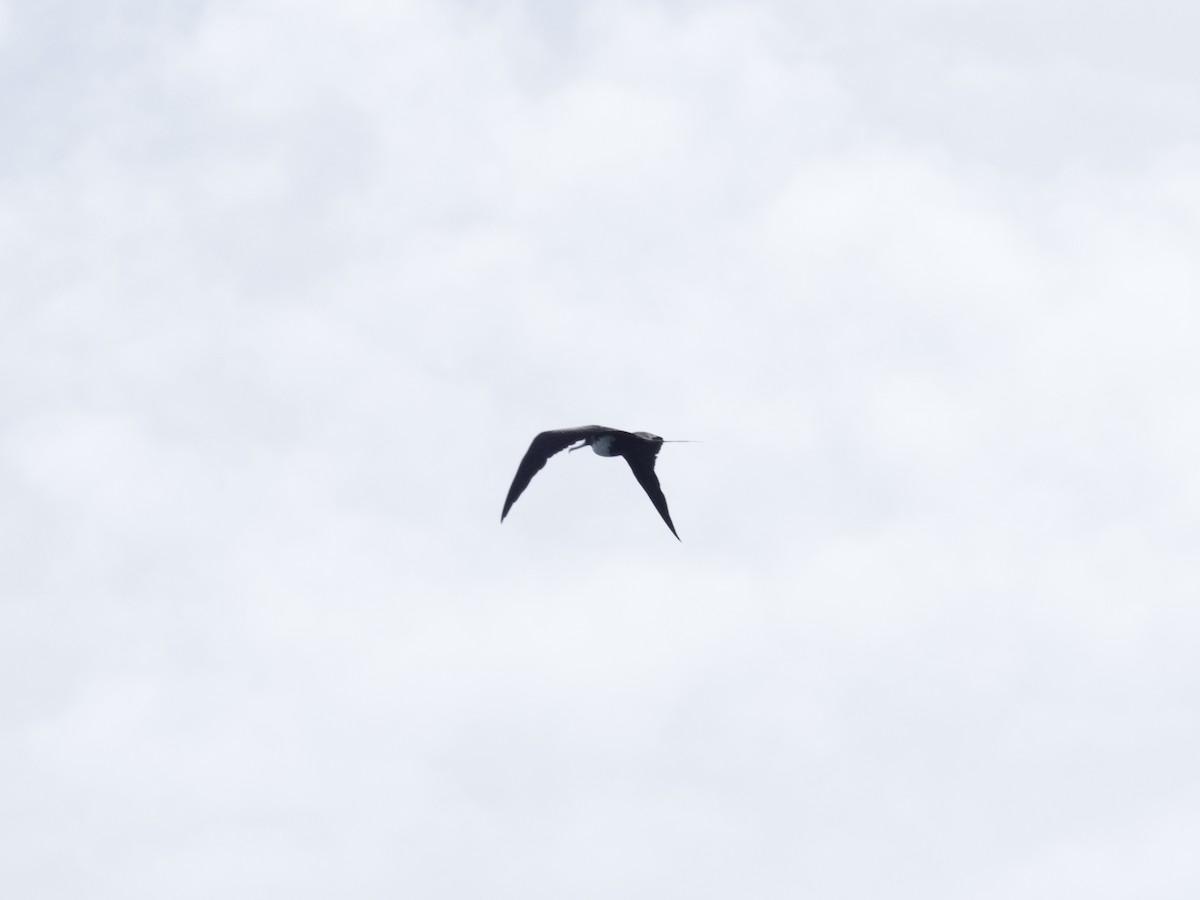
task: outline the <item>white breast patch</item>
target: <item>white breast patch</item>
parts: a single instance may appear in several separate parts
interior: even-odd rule
[[[592,444],[592,448],[597,455],[608,457],[616,455],[612,447],[615,439],[614,435],[606,435],[600,437]]]

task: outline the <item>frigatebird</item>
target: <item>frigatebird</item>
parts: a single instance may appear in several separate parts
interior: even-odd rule
[[[536,473],[544,467],[550,457],[578,441],[579,445],[568,448],[573,451],[590,445],[596,454],[607,457],[620,456],[624,458],[642,487],[674,536],[681,541],[671,520],[666,500],[654,470],[656,457],[663,442],[673,442],[647,432],[629,432],[597,425],[545,431],[535,437],[520,464],[509,490],[501,516],[502,522],[515,502],[529,484]]]

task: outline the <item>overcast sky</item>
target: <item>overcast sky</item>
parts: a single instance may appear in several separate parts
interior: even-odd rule
[[[808,898],[1182,900],[1200,896],[1200,184],[1200,7],[1188,2],[901,0],[673,2],[0,0],[0,894],[23,900],[208,900],[219,898]],[[657,466],[682,543],[674,541],[624,464],[585,453],[553,458],[500,526],[499,510],[519,459],[538,430],[594,423],[704,442],[666,445]]]

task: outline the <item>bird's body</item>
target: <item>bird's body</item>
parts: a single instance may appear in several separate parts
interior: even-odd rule
[[[645,432],[629,432],[595,425],[541,432],[535,437],[522,460],[511,485],[502,511],[501,522],[538,471],[542,469],[550,457],[578,441],[582,442],[570,450],[590,446],[597,455],[609,457],[620,456],[624,458],[671,532],[679,539],[671,520],[666,500],[654,470],[656,457],[664,441],[661,437]]]

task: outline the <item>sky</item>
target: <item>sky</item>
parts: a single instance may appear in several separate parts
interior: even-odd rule
[[[702,898],[1184,899],[1200,893],[1200,353],[1200,6],[1182,2],[918,0],[579,3],[544,0],[111,0],[0,0],[0,894],[16,898]],[[676,543],[624,465],[585,452],[553,458],[500,525],[500,508],[519,460],[536,432],[590,423],[700,442],[665,445],[657,469],[682,540]]]

